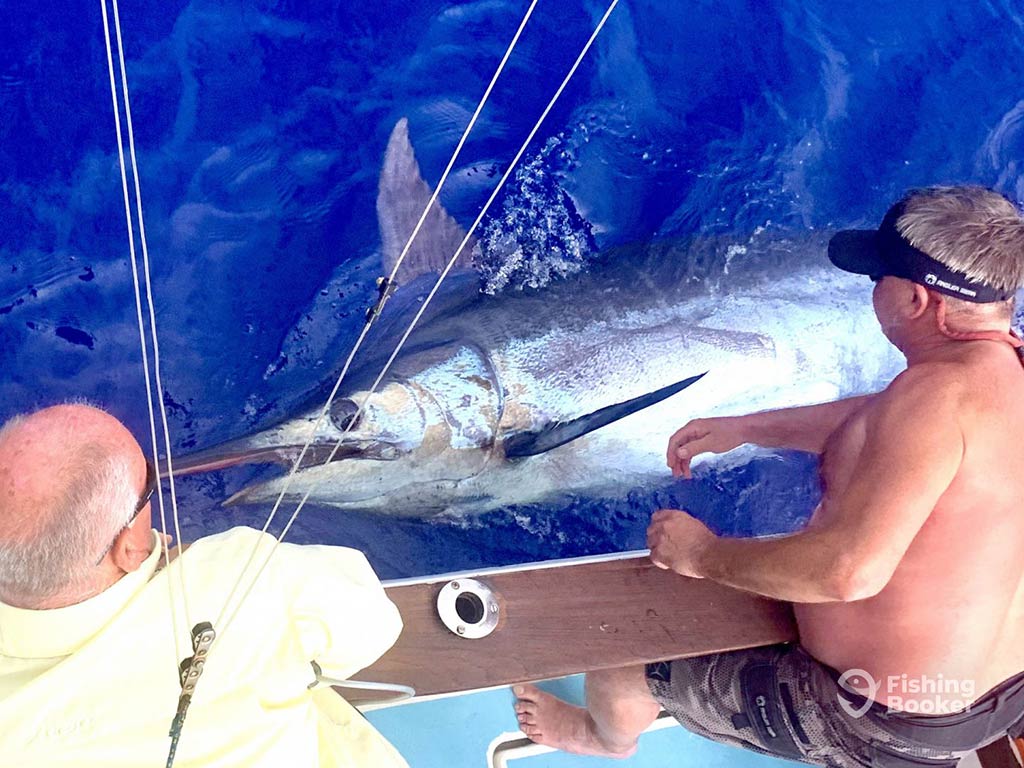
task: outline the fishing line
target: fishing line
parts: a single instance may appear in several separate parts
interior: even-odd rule
[[[112,0],[112,6],[127,130],[143,264],[143,271],[153,353],[153,374],[162,426],[174,528],[180,557],[183,551],[174,480],[168,421],[164,402],[156,318],[142,204],[141,187],[135,148],[122,35],[117,0]],[[168,570],[167,576],[176,659],[175,668],[181,690],[169,732],[170,742],[166,764],[166,768],[172,768],[187,712],[216,634],[210,622],[202,622],[192,627],[191,636],[193,655],[186,658],[181,651],[177,612],[171,575]],[[101,0],[101,6],[118,145],[118,154],[128,230],[136,308],[144,366],[154,463],[159,464],[153,395],[150,381],[140,288],[123,143],[110,38],[110,23],[105,0]],[[177,569],[186,628],[191,625],[183,559]],[[163,535],[167,532],[166,515],[162,489],[158,489],[158,499]],[[164,543],[165,566],[169,566],[170,556]]]
[[[374,319],[379,315],[390,294],[390,287],[437,199],[467,140],[521,36],[539,0],[532,0],[461,137],[435,189],[430,197],[388,277],[384,278],[380,300],[364,325],[309,435],[285,479],[284,484],[261,531],[265,534],[276,516],[290,485],[319,429],[329,414],[330,408],[350,368],[351,364],[367,335]],[[217,620],[218,627],[246,574],[258,554],[258,542],[254,546],[233,587]],[[354,424],[360,410],[349,424]]]
[[[110,35],[110,28],[106,0],[100,0],[104,27],[104,35],[112,100],[124,205],[129,242],[129,248],[138,326],[150,426],[151,446],[155,463],[158,455],[157,430],[147,345],[146,341],[134,230],[123,145],[123,139]],[[180,645],[182,634],[172,580],[167,578],[171,611],[172,629],[174,635],[175,669],[183,656]],[[162,534],[167,535],[167,521],[162,490],[158,482],[157,495]],[[165,568],[170,562],[168,548],[163,544],[163,555]],[[124,72],[123,52],[119,46],[122,76]],[[153,323],[155,343],[155,318],[150,314]],[[148,287],[149,277],[147,268],[146,281]],[[120,43],[120,29],[116,32]],[[152,314],[152,301],[148,306]],[[131,158],[134,164],[134,150]],[[139,184],[136,174],[135,183]],[[186,609],[186,624],[188,618]]]
[[[323,465],[331,463],[349,432],[357,421],[370,397],[374,394],[424,313],[501,190],[515,169],[529,145],[573,76],[620,0],[612,0],[606,11],[553,96],[518,151],[463,239],[418,310],[380,373],[340,437]],[[288,522],[280,534],[233,611],[221,626],[221,632],[229,625],[252,590],[279,545],[284,539],[313,491],[306,491]]]
[[[154,375],[162,425],[173,523],[179,558],[184,552],[177,505],[171,448],[166,408],[164,404],[156,316],[152,291],[148,250],[142,206],[142,198],[134,140],[134,134],[117,0],[112,0],[116,36],[130,154],[132,164],[139,232],[143,261],[147,302],[150,320],[150,328],[153,347]],[[186,625],[190,625],[190,615],[183,563],[178,568]]]

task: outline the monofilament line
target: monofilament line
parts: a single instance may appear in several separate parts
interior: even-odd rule
[[[128,86],[117,0],[112,0],[114,27],[116,34],[130,156],[132,165],[140,241],[143,258],[143,269],[153,348],[154,376],[158,398],[157,402],[162,425],[175,540],[179,558],[184,551],[177,505],[169,427],[163,393],[156,315],[152,291],[148,246],[145,230],[140,182],[136,155]],[[177,568],[180,582],[186,625],[191,626],[185,569],[182,561]]]
[[[105,0],[101,0],[101,8],[104,25],[104,40],[106,49],[119,163],[125,212],[139,336],[146,390],[152,452],[155,463],[158,452],[156,421],[143,314],[140,284],[126,165],[123,147],[123,140],[112,49],[110,39],[110,24]],[[182,658],[180,625],[172,581],[167,578],[175,654],[174,670]],[[167,524],[163,495],[158,483],[157,496],[162,531],[166,536]],[[124,77],[123,53],[119,47],[122,77]],[[169,554],[165,548],[163,553],[165,565],[169,562]],[[138,184],[136,171],[133,165],[133,173]],[[119,29],[117,35],[120,41]],[[147,286],[149,281],[147,273]]]
[[[506,170],[457,249],[450,259],[416,314],[367,394],[324,463],[326,465],[332,462],[344,439],[357,421],[370,397],[374,394],[439,289],[501,190],[514,171],[529,145],[582,62],[620,0],[612,0],[606,11],[565,77]],[[240,600],[234,611],[229,614],[226,621],[220,623],[222,632],[230,624],[242,604],[248,596],[279,545],[287,534],[312,492],[307,490]]]
[[[539,0],[532,0],[473,113],[434,190],[386,280],[393,282],[412,245],[420,231],[458,159],[467,140],[521,36]],[[301,466],[302,462],[318,431],[330,412],[330,408],[347,375],[353,360],[369,332],[371,322],[366,322],[363,327],[325,403],[304,444],[285,479],[281,490],[262,528],[263,533],[267,532],[279,509],[295,475]],[[230,593],[215,626],[219,626],[226,610],[258,552],[258,541],[252,551]]]

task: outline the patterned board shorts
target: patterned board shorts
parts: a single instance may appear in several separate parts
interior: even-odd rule
[[[777,645],[647,665],[646,675],[650,690],[661,705],[687,729],[715,741],[782,758],[836,768],[861,768],[865,766],[884,768],[954,768],[963,755],[1005,733],[1008,724],[991,717],[982,722],[968,715],[957,720],[921,722],[922,718],[895,718],[891,723],[879,716],[853,717],[839,702],[850,697],[837,685],[836,674],[797,645]],[[936,724],[942,728],[944,746],[935,746]],[[1024,689],[1024,682],[1015,691],[1013,698],[1017,700]]]

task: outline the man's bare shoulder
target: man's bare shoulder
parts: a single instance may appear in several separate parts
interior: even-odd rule
[[[983,408],[998,403],[1004,407],[1019,399],[1019,394],[1024,383],[1024,371],[1021,360],[1017,352],[1004,345],[996,345],[986,342],[982,342],[947,360],[920,363],[909,367],[892,382],[899,385],[896,391],[902,394],[915,393],[925,394],[934,390],[936,396],[946,394],[957,397],[961,407],[979,406]]]
[[[877,397],[878,405],[882,408],[902,407],[907,408],[925,407],[929,408],[956,407],[970,391],[970,377],[961,365],[947,362],[917,364],[908,368],[898,375]]]

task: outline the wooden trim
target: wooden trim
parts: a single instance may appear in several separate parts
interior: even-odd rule
[[[396,645],[374,665],[354,676],[361,680],[409,684],[421,695],[442,694],[543,679],[589,671],[796,640],[796,629],[789,606],[708,581],[686,578],[655,567],[646,556],[547,568],[523,568],[481,577],[498,594],[502,615],[497,629],[488,637],[471,641],[447,631],[436,614],[436,597],[445,581],[432,580],[388,588],[388,594],[400,610],[406,627]]]

